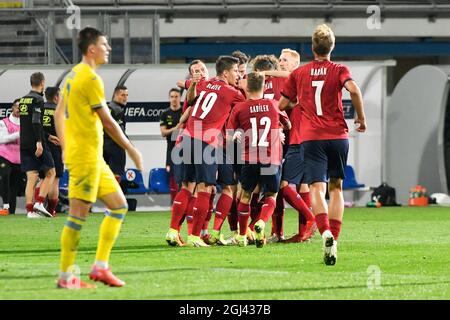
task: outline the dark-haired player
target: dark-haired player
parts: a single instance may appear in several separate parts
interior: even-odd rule
[[[247,76],[247,101],[237,104],[233,110],[227,125],[227,130],[241,130],[245,133],[240,138],[244,148],[242,157],[245,162],[241,172],[241,181],[243,190],[238,208],[239,216],[239,235],[238,239],[239,245],[243,246],[247,245],[247,224],[250,213],[249,201],[255,186],[260,186],[265,195],[259,218],[255,225],[257,247],[262,247],[265,243],[265,224],[272,215],[276,205],[276,197],[279,187],[281,172],[281,157],[280,118],[281,114],[276,101],[263,98],[264,90],[264,74],[253,72]],[[289,127],[290,123],[285,114],[282,121]]]
[[[88,277],[95,281],[100,281],[110,286],[120,287],[126,284],[111,272],[109,264],[110,253],[119,233],[128,208],[125,197],[109,166],[105,162],[103,156],[103,129],[107,132],[116,143],[126,150],[138,170],[143,170],[141,154],[126,137],[117,123],[112,117],[105,100],[103,80],[95,71],[100,65],[107,63],[111,49],[104,34],[94,28],[88,27],[79,32],[78,45],[83,57],[81,62],[75,66],[69,74],[63,88],[62,96],[57,106],[55,117],[57,133],[65,156],[65,163],[70,173],[69,178],[69,214],[61,235],[60,275],[57,284],[58,288],[72,289],[89,288],[96,287],[82,281],[74,275],[74,265],[82,227],[92,205],[99,197],[108,209],[101,224],[95,262]]]

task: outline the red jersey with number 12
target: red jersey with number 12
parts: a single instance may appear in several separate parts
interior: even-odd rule
[[[233,110],[228,121],[227,126],[227,130],[236,130],[240,129],[244,132],[243,137],[244,149],[242,155],[242,160],[251,163],[273,164],[277,165],[281,164],[282,151],[281,146],[279,126],[280,121],[284,124],[289,122],[287,115],[279,111],[277,101],[266,99],[259,99],[255,100],[250,100],[237,104]]]
[[[348,139],[348,128],[345,121],[342,103],[342,90],[346,81],[353,79],[347,66],[328,61],[320,61],[316,60],[298,68],[291,73],[282,91],[282,95],[292,101],[298,99],[301,110],[301,116],[300,137],[301,141],[316,140],[323,140],[344,139]]]
[[[184,134],[212,145],[217,146],[219,142],[219,134],[222,130],[229,115],[232,109],[236,103],[244,101],[245,99],[241,92],[223,81],[217,79],[213,79],[208,81],[200,81],[196,86],[197,97],[185,129]]]

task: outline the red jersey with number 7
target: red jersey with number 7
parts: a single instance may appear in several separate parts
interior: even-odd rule
[[[232,109],[236,103],[244,101],[245,99],[241,92],[225,82],[217,79],[213,79],[208,81],[200,81],[197,85],[196,89],[197,95],[196,101],[192,107],[192,111],[187,123],[186,128],[183,133],[188,136],[205,142],[216,147],[220,140],[219,135]]]
[[[283,96],[292,101],[298,99],[301,110],[301,117],[300,136],[301,142],[312,140],[323,140],[348,139],[348,128],[345,121],[342,103],[342,90],[346,82],[353,79],[347,66],[328,61],[322,61],[316,60],[294,70],[290,75],[282,91]]]
[[[276,100],[262,99],[250,100],[237,104],[233,110],[227,123],[227,130],[237,130],[239,129],[243,131],[242,140],[244,148],[241,159],[248,163],[272,164],[277,165],[281,164],[282,152],[280,136],[280,122],[284,124],[288,123],[289,119],[285,113],[280,111]]]

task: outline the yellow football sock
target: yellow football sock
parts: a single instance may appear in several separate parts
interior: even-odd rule
[[[60,271],[65,273],[70,272],[70,267],[74,265],[78,246],[80,238],[80,232],[85,219],[80,218],[70,215],[69,215],[65,224],[61,237],[61,250]]]
[[[96,256],[96,261],[108,262],[112,248],[118,235],[120,231],[123,220],[128,210],[128,206],[120,208],[111,210],[112,211],[106,211],[105,216],[101,225],[99,239]]]

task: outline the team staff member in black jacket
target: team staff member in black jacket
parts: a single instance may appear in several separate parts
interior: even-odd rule
[[[104,145],[103,154],[105,161],[110,167],[118,182],[121,183],[121,177],[125,171],[126,159],[126,155],[125,150],[115,143],[106,132],[104,135]],[[118,124],[125,135],[126,124],[125,117],[126,105],[128,101],[128,90],[126,86],[122,85],[116,87],[113,95],[113,99],[109,105],[110,112],[113,118]]]
[[[20,99],[19,105],[20,111],[20,136],[21,168],[23,172],[26,172],[27,178],[27,183],[25,192],[27,215],[30,218],[38,218],[44,216],[53,217],[45,208],[43,203],[52,184],[55,176],[55,171],[53,159],[44,140],[44,136],[41,121],[41,114],[44,103],[43,96],[43,92],[45,85],[45,79],[43,74],[39,72],[32,74],[30,78],[31,90],[27,95]],[[44,171],[45,178],[42,182],[38,198],[37,196],[33,207],[33,195],[35,186],[38,179],[38,170]]]
[[[59,179],[63,176],[64,166],[62,159],[62,152],[57,135],[55,127],[54,115],[55,113],[56,107],[59,101],[60,93],[59,87],[47,87],[45,94],[46,102],[44,105],[42,112],[42,124],[44,131],[45,139],[54,162],[56,175],[48,194],[48,205],[47,210],[54,216],[56,216],[56,208],[58,203],[59,193]]]

